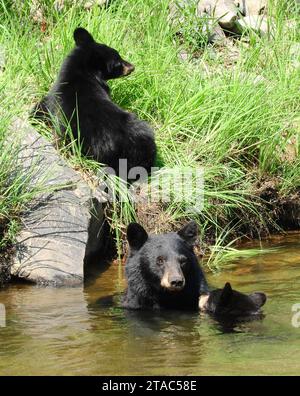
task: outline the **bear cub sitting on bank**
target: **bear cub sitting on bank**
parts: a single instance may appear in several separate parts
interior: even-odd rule
[[[192,221],[176,233],[169,233],[158,235],[148,235],[142,226],[136,223],[129,224],[127,231],[127,238],[129,243],[130,251],[125,268],[128,286],[123,299],[123,307],[130,309],[159,309],[200,310],[217,315],[255,315],[266,300],[264,293],[254,293],[247,295],[233,290],[228,282],[223,289],[209,290],[204,274],[199,264],[193,248],[197,238],[198,228],[196,223]]]
[[[105,45],[97,43],[89,32],[82,28],[77,28],[74,32],[74,38],[76,46],[65,60],[60,71],[58,79],[50,91],[35,108],[32,116],[37,119],[41,119],[51,125],[59,124],[60,132],[65,136],[68,123],[73,135],[79,142],[85,155],[112,168],[119,174],[119,159],[126,159],[128,172],[132,167],[143,167],[149,172],[155,161],[156,149],[153,132],[146,122],[137,119],[134,114],[125,111],[112,102],[107,80],[129,75],[134,70],[134,66],[122,58],[116,50]]]

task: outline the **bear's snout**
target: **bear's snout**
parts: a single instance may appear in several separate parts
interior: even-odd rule
[[[168,271],[167,270],[164,274],[163,278],[161,280],[161,286],[166,289],[170,291],[180,291],[184,288],[185,284],[185,280],[183,274],[172,274]]]
[[[171,280],[170,283],[171,288],[178,289],[182,289],[182,288],[184,284],[184,280],[180,278],[178,278]]]
[[[130,62],[123,61],[123,76],[126,76],[130,74],[135,70],[135,66],[129,63]]]

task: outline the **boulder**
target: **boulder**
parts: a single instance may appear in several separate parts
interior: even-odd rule
[[[218,21],[211,17],[210,12],[204,12],[206,9],[202,11],[197,10],[196,15],[201,17],[201,23],[199,24],[196,23],[194,27],[195,32],[200,32],[202,36],[206,38],[209,43],[219,43],[224,41],[225,35],[221,27],[219,26]],[[190,23],[186,19],[187,17],[190,18],[190,13],[195,11],[192,6],[191,8],[192,2],[189,0],[179,0],[170,2],[169,7],[169,19],[171,23],[180,29],[180,26],[184,26],[186,23]],[[204,3],[207,4],[207,2]]]
[[[203,20],[202,33],[206,36],[209,43],[220,44],[218,43],[224,44],[225,40],[226,40],[226,36],[223,30],[220,25],[213,20],[209,18],[208,17],[207,20],[201,19]]]
[[[253,15],[258,15],[263,14],[266,12],[268,0],[244,0],[245,6],[245,14],[246,16]]]
[[[260,36],[264,36],[269,34],[272,32],[273,28],[271,24],[269,23],[267,18],[263,15],[251,15],[240,19],[236,22],[236,26],[235,28],[237,33],[242,34],[246,32],[252,31],[256,33]]]
[[[107,6],[110,0],[75,0],[77,1],[71,0],[55,0],[53,5],[56,10],[60,12],[61,11],[62,11],[67,7],[69,7],[75,4],[79,6],[81,6],[88,10],[92,8],[94,6]]]
[[[90,0],[92,1],[87,1],[84,3],[84,7],[85,9],[89,9],[96,5],[102,7],[106,5],[107,5],[108,1],[109,0]]]
[[[16,240],[14,257],[12,261],[11,270],[11,275],[39,284],[60,286],[64,285],[71,286],[82,284],[84,279],[84,266],[94,254],[98,254],[99,260],[103,254],[102,248],[105,242],[105,236],[103,231],[104,219],[100,192],[91,188],[79,173],[70,168],[51,144],[26,122],[18,120],[13,125],[12,132],[15,132],[15,136],[22,136],[17,160],[18,168],[27,179],[30,190],[35,187],[39,192],[34,200],[21,217],[21,228]]]
[[[171,1],[169,5],[169,19],[171,22],[180,23],[184,23],[184,13],[185,9],[189,6],[189,0],[174,0],[176,1]]]
[[[202,17],[208,15],[218,21],[219,25],[226,30],[231,30],[234,26],[237,19],[240,11],[237,2],[233,0],[200,0],[197,7],[197,16]]]
[[[269,27],[265,13],[267,5],[267,0],[253,0],[255,1],[247,0],[238,1],[232,0],[200,0],[197,7],[197,15],[203,20],[208,17],[213,22],[217,21],[221,28],[228,32],[235,34],[240,35],[250,30],[254,31],[260,35],[265,35],[269,33]],[[212,39],[209,41],[214,41],[212,34]]]

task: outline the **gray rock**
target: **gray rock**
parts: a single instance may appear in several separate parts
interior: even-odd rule
[[[75,0],[77,1],[71,0],[55,0],[53,5],[55,9],[59,12],[64,10],[67,6],[69,7],[75,4],[76,4],[83,7],[88,10],[92,8],[94,6],[107,6],[110,0]]]
[[[213,17],[209,14],[209,8],[206,13],[206,6],[201,12],[198,3],[198,9],[196,0],[176,0],[169,3],[169,21],[174,25],[179,28],[187,24],[190,24],[191,17],[191,13],[196,17],[193,29],[194,29],[195,33],[201,33],[201,35],[207,42],[212,43],[220,43],[224,41],[225,35],[223,31],[219,25],[217,19]],[[202,18],[197,23],[197,17]],[[197,10],[195,16],[194,14],[196,6]],[[205,5],[207,5],[208,1],[205,1]]]
[[[219,25],[224,29],[230,30],[235,24],[235,22],[238,18],[239,12],[240,11],[237,5],[237,2],[233,0],[200,0],[197,7],[197,16],[202,17],[208,15],[214,19],[218,21]]]
[[[235,3],[236,6],[238,7],[240,15],[246,16],[247,12],[247,8],[246,6],[247,0],[236,0]]]
[[[273,29],[272,22],[268,23],[268,18],[263,15],[250,15],[252,16],[247,16],[238,20],[236,23],[236,32],[240,34],[242,34],[246,32],[253,31],[259,35],[264,36],[272,33]]]
[[[244,0],[245,6],[245,14],[246,16],[253,15],[257,15],[264,14],[266,11],[268,0]]]
[[[101,249],[104,243],[103,226],[104,220],[102,206],[98,196],[82,178],[80,174],[71,169],[59,155],[52,145],[27,123],[19,120],[14,123],[13,128],[17,135],[22,135],[21,147],[17,161],[18,165],[22,170],[22,174],[29,176],[29,183],[41,191],[38,196],[22,216],[21,220],[22,226],[16,242],[16,249],[11,268],[12,275],[40,284],[61,286],[62,285],[72,286],[82,284],[84,277],[84,264],[92,254],[98,252],[101,259]]]
[[[200,0],[197,9],[197,15],[202,18],[204,18],[206,14],[215,21],[225,30],[235,34],[239,34],[239,35],[251,30],[260,35],[265,35],[271,32],[270,31],[267,19],[264,15],[267,5],[267,0],[243,0],[239,1],[233,0]]]
[[[185,50],[181,50],[178,55],[178,58],[182,61],[188,61],[189,57],[189,53]]]
[[[184,21],[184,11],[189,5],[190,1],[188,0],[173,0],[175,1],[171,1],[169,5],[169,20],[173,22],[179,23],[183,23]]]
[[[209,43],[220,44],[224,44],[225,40],[226,40],[226,36],[224,32],[220,26],[212,21],[209,22],[211,23],[207,26],[211,29],[208,30],[208,39]]]
[[[84,3],[84,7],[85,9],[89,9],[96,5],[102,7],[106,5],[107,5],[108,1],[106,0],[90,0],[92,1],[87,1]]]

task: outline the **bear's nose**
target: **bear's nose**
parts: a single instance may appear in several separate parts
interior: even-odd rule
[[[170,284],[172,288],[177,288],[179,289],[183,287],[184,283],[185,282],[181,279],[173,279],[170,283]]]
[[[123,65],[123,75],[126,76],[133,72],[135,68],[134,65],[131,64],[127,62],[124,62]]]

